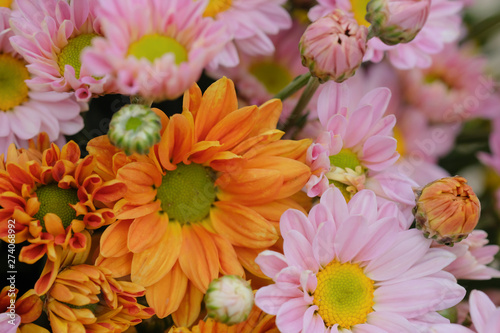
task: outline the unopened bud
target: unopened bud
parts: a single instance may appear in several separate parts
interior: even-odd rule
[[[123,150],[128,156],[134,153],[143,154],[147,154],[152,146],[160,141],[161,120],[157,114],[152,111],[149,107],[138,104],[131,104],[123,107],[114,114],[109,126],[108,136],[111,143],[115,146]]]
[[[435,239],[438,243],[452,246],[454,242],[458,242],[467,237],[474,229],[479,219],[480,211],[480,202],[464,177],[455,176],[437,180],[428,184],[420,190],[416,192],[416,206],[414,210],[417,228],[423,231],[426,237]]]
[[[392,45],[403,43],[408,43],[414,39],[426,23],[430,10],[431,0],[371,0],[367,6],[367,11],[366,20],[371,23],[371,28],[376,36],[382,40],[385,44]]]
[[[205,297],[205,302],[209,317],[213,318],[217,321],[229,325],[236,324],[246,320],[253,307],[254,301],[254,297],[253,292],[249,283],[240,277],[235,275],[227,275],[217,279],[213,280],[208,287]]]
[[[354,75],[361,64],[366,50],[367,34],[367,27],[358,25],[357,21],[349,17],[339,9],[332,13],[319,19],[308,26],[301,39],[299,45],[302,58],[302,64],[309,68],[312,75],[318,78],[321,82],[325,82],[331,79],[337,82],[342,82]]]

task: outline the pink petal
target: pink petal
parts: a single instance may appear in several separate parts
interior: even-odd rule
[[[273,251],[265,250],[258,255],[255,261],[259,266],[263,273],[267,276],[274,279],[275,276],[282,270],[288,266],[285,255]]]
[[[297,333],[301,331],[303,324],[304,315],[310,305],[304,301],[303,298],[297,298],[289,301],[284,304],[280,309],[277,314],[276,321],[277,326],[281,332],[293,333]]]
[[[308,308],[304,315],[303,326],[302,332],[305,333],[324,333],[328,332],[327,328],[325,326],[324,322],[320,316],[314,313],[317,311],[318,307],[315,305]]]
[[[347,84],[340,84],[330,81],[323,85],[323,88],[318,98],[318,117],[325,128],[329,120],[333,115],[340,113],[340,110],[345,107],[348,107],[349,99],[349,92]]]
[[[283,288],[275,284],[267,286],[261,287],[256,293],[255,298],[255,302],[257,306],[265,312],[271,314],[276,315],[281,307],[287,302],[293,299],[297,298],[302,299],[303,293],[297,288]]]
[[[473,290],[470,295],[469,299],[470,307],[470,312],[471,318],[477,331],[481,333],[487,333],[486,328],[487,323],[488,319],[492,316],[496,309],[494,304],[484,292],[477,290]]]
[[[282,237],[284,237],[284,243],[283,247],[284,253],[290,266],[294,266],[298,267],[303,270],[318,271],[319,265],[317,261],[315,260],[312,249],[312,246],[306,238],[302,234],[295,230],[292,230]]]
[[[348,204],[350,215],[361,215],[365,217],[369,221],[375,221],[377,218],[377,203],[376,196],[374,192],[369,190],[361,190],[350,200]]]
[[[372,136],[366,140],[363,146],[363,152],[361,158],[365,166],[375,171],[380,171],[385,169],[389,166],[395,163],[399,157],[399,153],[396,152],[397,145],[397,141],[393,137],[381,136]]]
[[[329,209],[332,216],[336,225],[339,226],[349,215],[348,211],[348,207],[344,197],[338,188],[329,188],[322,196],[319,202]]]
[[[293,209],[289,209],[282,214],[280,221],[280,230],[282,235],[287,235],[290,231],[295,230],[304,236],[311,244],[315,235],[315,231],[309,220],[307,218],[301,211]]]
[[[336,229],[335,224],[331,221],[327,221],[320,225],[312,245],[314,258],[323,268],[335,258],[335,248],[334,244]]]
[[[390,89],[383,87],[374,89],[363,96],[358,105],[362,106],[369,105],[373,107],[373,119],[381,119],[386,110],[389,104],[392,95]]]
[[[407,319],[402,316],[395,313],[384,312],[378,311],[369,313],[367,319],[367,323],[378,327],[382,327],[388,332],[396,332],[415,333],[419,333],[415,326],[410,323]]]

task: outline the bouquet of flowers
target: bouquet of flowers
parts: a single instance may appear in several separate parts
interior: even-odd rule
[[[500,6],[495,1],[479,0],[0,0],[0,236],[1,240],[0,333],[105,333],[109,332],[212,333],[500,333],[500,263],[497,256],[500,242],[500,103],[498,62]]]

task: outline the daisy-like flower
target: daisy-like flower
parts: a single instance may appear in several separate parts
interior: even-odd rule
[[[280,227],[284,242],[284,255],[273,251],[263,251],[256,260],[263,272],[274,280],[275,284],[259,289],[256,294],[256,304],[267,313],[276,315],[276,323],[281,332],[287,333],[302,332],[418,332],[410,320],[435,314],[435,312],[455,305],[464,297],[465,291],[450,273],[441,270],[455,258],[449,251],[430,248],[431,241],[426,239],[416,230],[402,230],[398,228],[396,217],[387,211],[377,209],[377,199],[372,191],[364,190],[358,193],[347,204],[339,189],[329,189],[321,198],[320,203],[313,207],[308,217],[296,210],[288,210],[281,218]]]
[[[34,91],[32,85],[25,81],[31,79],[25,61],[14,50],[8,39],[14,35],[9,26],[9,20],[11,13],[10,9],[0,7],[0,79],[2,83],[0,87],[0,154],[6,153],[9,145],[14,142],[18,147],[28,147],[28,140],[43,132],[47,133],[51,141],[56,141],[60,138],[64,139],[63,135],[73,135],[83,128],[83,119],[78,114],[87,106],[76,102],[70,93],[44,92]]]
[[[144,99],[158,101],[177,98],[199,78],[203,69],[222,49],[228,41],[226,26],[219,22],[214,22],[211,18],[202,16],[205,6],[205,1],[180,0],[173,1],[153,0],[99,0],[98,14],[101,19],[102,28],[105,38],[95,38],[92,42],[92,47],[84,53],[83,60],[96,76],[111,75],[116,81],[118,93],[129,95],[139,95]]]
[[[100,95],[111,91],[112,83],[109,76],[98,77],[92,76],[89,65],[81,60],[81,54],[83,49],[91,44],[91,40],[95,37],[102,34],[95,10],[96,10],[97,0],[66,1],[62,0],[17,0],[18,9],[13,12],[11,22],[15,35],[11,40],[13,46],[25,59],[30,64],[26,67],[33,76],[28,82],[35,89],[40,91],[75,92],[76,98],[80,101],[87,102],[93,96]]]
[[[231,40],[210,64],[213,69],[220,65],[231,67],[238,65],[239,61],[238,53],[244,54],[251,57],[256,56],[269,55],[273,53],[275,49],[269,35],[276,35],[280,30],[284,30],[290,28],[292,23],[291,17],[282,5],[287,1],[285,0],[208,0],[202,16],[211,17],[225,25],[230,36]]]
[[[96,164],[95,159],[89,156],[81,161],[79,146],[72,141],[60,149],[55,145],[44,151],[41,161],[25,159],[23,153],[11,154],[12,160],[7,159],[4,170],[0,170],[0,237],[6,242],[8,235],[8,220],[15,220],[15,241],[20,244],[26,240],[32,244],[23,246],[20,252],[19,260],[31,264],[47,255],[47,260],[43,271],[34,289],[40,295],[46,292],[54,280],[60,267],[76,262],[83,262],[90,252],[90,236],[86,229],[95,229],[114,222],[115,215],[112,209],[113,203],[124,195],[126,189],[124,184],[116,180],[105,182],[94,171]]]
[[[148,157],[133,155],[129,158],[109,143],[106,136],[90,141],[87,150],[97,158],[104,173],[126,183],[128,190],[123,201],[118,202],[116,207],[119,221],[106,229],[102,236],[98,263],[115,271],[116,276],[131,275],[131,281],[147,287],[146,298],[160,318],[172,314],[177,325],[188,326],[197,318],[202,298],[210,282],[221,274],[244,276],[243,266],[255,275],[263,276],[253,260],[259,252],[272,246],[278,239],[277,225],[272,223],[288,208],[301,206],[290,197],[302,189],[310,175],[310,169],[305,164],[305,155],[311,140],[293,141],[280,140],[284,133],[275,128],[281,111],[281,100],[272,100],[259,107],[251,106],[238,109],[233,82],[224,78],[211,85],[203,95],[196,85],[185,93],[183,113],[168,118],[160,111],[163,126],[161,142],[153,147]]]
[[[401,69],[408,69],[416,67],[424,68],[431,65],[432,60],[430,55],[435,54],[443,50],[445,44],[455,41],[458,37],[460,31],[461,17],[459,13],[463,5],[459,1],[447,0],[432,0],[429,15],[425,24],[414,40],[408,43],[391,46],[384,44],[379,38],[373,38],[368,41],[368,45],[364,60],[367,61],[377,62],[381,61],[385,52],[394,66]],[[366,8],[369,0],[318,0],[318,5],[312,8],[309,13],[309,18],[313,21],[332,12],[336,9],[340,9],[352,15],[357,20],[360,25],[370,26],[370,23],[365,20]]]
[[[267,314],[254,305],[247,320],[238,324],[229,326],[226,324],[218,322],[211,318],[207,318],[206,320],[200,320],[196,325],[191,328],[183,327],[174,327],[164,332],[167,333],[244,333],[279,333],[275,323],[275,316]]]
[[[409,210],[414,206],[414,195],[412,189],[413,182],[407,177],[395,170],[385,171],[398,160],[399,156],[396,150],[397,143],[392,134],[392,130],[395,124],[395,115],[384,116],[391,94],[387,88],[378,88],[370,92],[358,101],[350,98],[350,90],[347,84],[339,84],[331,82],[325,84],[318,98],[317,112],[321,125],[321,129],[314,144],[309,148],[307,160],[311,167],[313,174],[306,185],[309,197],[320,196],[330,187],[336,187],[340,189],[348,201],[359,190],[366,188],[374,190],[379,197],[398,202],[405,207],[406,215],[410,214]]]
[[[240,62],[238,66],[232,67],[219,66],[216,71],[210,71],[210,75],[218,78],[226,76],[232,79],[239,92],[239,97],[245,99],[251,105],[259,105],[264,103],[270,99],[288,85],[297,76],[307,73],[308,70],[302,64],[298,45],[301,37],[304,32],[306,27],[295,20],[291,28],[280,32],[276,35],[270,37],[275,48],[275,52],[267,56],[249,56],[240,52]],[[283,101],[283,110],[281,116],[281,121],[286,120],[297,103],[300,96],[300,91]]]
[[[139,304],[137,298],[143,296],[145,292],[144,288],[134,283],[115,280],[108,269],[87,265],[76,265],[63,270],[58,274],[53,286],[48,293],[45,301],[48,311],[49,320],[54,333],[89,332],[124,332],[131,326],[137,325],[144,319],[150,318],[154,313],[152,309]]]
[[[407,101],[421,112],[425,114],[429,120],[435,123],[458,123],[476,117],[481,117],[491,115],[497,112],[498,97],[494,92],[494,81],[485,76],[485,59],[471,55],[468,49],[459,49],[455,46],[449,45],[440,53],[432,56],[432,65],[424,69],[415,69],[400,72],[402,79],[403,93]]]

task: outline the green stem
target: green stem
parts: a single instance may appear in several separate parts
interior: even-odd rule
[[[282,101],[289,97],[306,85],[310,78],[311,78],[311,74],[309,71],[308,73],[297,76],[292,82],[285,87],[285,88],[275,95],[275,98],[281,99]]]
[[[488,32],[492,32],[495,28],[496,29],[500,28],[500,12],[499,12],[471,26],[468,34],[465,38],[460,41],[461,44],[467,41],[474,39],[478,40],[484,37]]]
[[[307,106],[320,84],[318,78],[314,77],[310,77],[308,81],[307,85],[298,102],[292,112],[290,116],[284,126],[283,131],[286,132],[293,128],[296,124],[298,120],[302,117],[302,112]]]
[[[130,99],[131,104],[137,104],[144,105],[148,107],[151,107],[153,103],[153,100],[151,99],[147,99],[139,95],[134,95],[136,96],[131,96]]]

